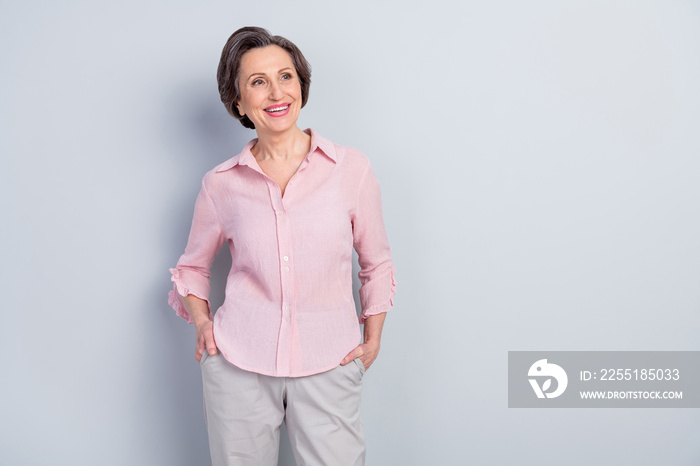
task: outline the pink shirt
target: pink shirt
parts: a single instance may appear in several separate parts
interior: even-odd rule
[[[214,258],[224,242],[228,242],[233,264],[227,279],[225,301],[213,316],[215,342],[225,359],[242,369],[273,376],[304,376],[332,369],[361,341],[360,325],[366,317],[388,311],[392,307],[395,290],[395,273],[383,221],[379,184],[366,157],[355,149],[334,144],[311,130],[305,130],[311,137],[311,149],[286,187],[284,197],[276,182],[262,171],[251,151],[257,139],[248,143],[242,152],[205,174],[196,203],[189,239],[184,253],[171,273],[174,286],[169,301],[178,314],[193,323],[180,298],[191,294],[208,301],[210,268]],[[358,322],[352,290],[352,247],[358,252],[361,312]]]

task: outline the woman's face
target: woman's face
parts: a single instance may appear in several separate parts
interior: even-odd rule
[[[240,115],[245,115],[254,123],[257,134],[276,133],[283,132],[295,126],[302,105],[301,86],[290,55],[281,47],[274,45],[252,49],[245,53],[241,60],[241,70],[239,80],[240,98],[236,105]]]

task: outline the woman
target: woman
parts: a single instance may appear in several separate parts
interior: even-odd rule
[[[285,421],[298,465],[364,465],[365,443],[359,412],[362,377],[378,355],[385,314],[392,306],[395,289],[394,270],[383,222],[379,186],[367,158],[355,149],[336,145],[310,129],[303,131],[297,126],[297,117],[309,98],[310,67],[294,43],[254,26],[237,30],[224,46],[218,71],[220,96],[229,113],[258,134],[240,153],[205,174],[195,206],[193,222],[186,250],[171,273],[175,284],[169,300],[179,315],[196,325],[196,357],[202,368],[205,412],[213,464],[273,465],[277,463],[280,424]],[[232,258],[224,304],[212,315],[208,299],[210,265],[223,243],[228,242]],[[358,322],[352,292],[352,247],[358,252],[361,310]],[[364,336],[362,340],[359,323],[364,323]]]

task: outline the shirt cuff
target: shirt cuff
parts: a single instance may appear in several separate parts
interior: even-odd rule
[[[361,303],[363,309],[359,317],[359,323],[363,324],[367,317],[387,312],[393,307],[393,299],[396,290],[395,269],[392,265],[388,272],[389,286],[384,285],[385,281],[378,277],[368,282],[360,288],[360,293]]]
[[[209,310],[209,318],[213,319],[210,303],[208,299],[209,289],[209,283],[208,278],[202,277],[197,274],[171,267],[170,271],[172,275],[171,279],[174,283],[173,289],[169,293],[168,304],[175,310],[176,314],[184,319],[189,323],[194,323],[194,321],[184,305],[182,298],[190,294],[205,301]]]

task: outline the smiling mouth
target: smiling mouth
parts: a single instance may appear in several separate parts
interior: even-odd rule
[[[274,113],[283,112],[289,109],[290,104],[286,104],[286,105],[275,107],[270,107],[264,110],[267,112],[270,113]]]

